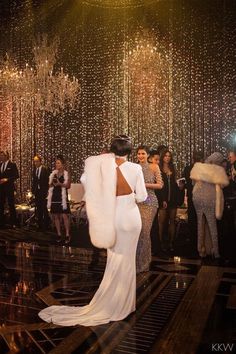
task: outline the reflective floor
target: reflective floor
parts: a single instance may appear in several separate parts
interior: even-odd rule
[[[45,323],[37,315],[40,309],[52,304],[83,305],[88,303],[98,287],[103,275],[106,259],[106,253],[92,248],[85,229],[78,233],[74,233],[71,248],[56,244],[54,233],[42,233],[31,230],[19,229],[15,230],[0,230],[0,353],[166,353],[189,353],[211,353],[216,349],[223,349],[225,353],[236,352],[236,267],[233,261],[219,262],[209,259],[203,262],[199,259],[179,257],[177,253],[173,256],[163,255],[153,258],[151,271],[137,276],[137,311],[129,316],[126,320],[89,328],[80,326],[65,328]]]

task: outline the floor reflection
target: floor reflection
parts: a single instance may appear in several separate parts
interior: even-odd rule
[[[123,321],[112,323],[94,328],[75,327],[65,328],[42,322],[38,316],[38,312],[47,305],[58,304],[81,306],[88,303],[98,287],[104,272],[106,261],[106,253],[102,250],[96,250],[91,247],[86,248],[71,246],[67,247],[46,241],[51,235],[36,235],[17,230],[16,234],[0,235],[0,353],[48,353],[56,348],[58,353],[86,353],[89,349],[90,353],[120,353],[124,352],[133,353],[148,353],[156,342],[164,329],[168,328],[168,324],[179,305],[188,294],[194,281],[198,279],[199,272],[205,265],[198,259],[188,259],[177,256],[161,258],[154,257],[150,271],[139,275],[137,279],[137,311]],[[210,313],[211,321],[207,324],[212,338],[216,335],[222,326],[219,319],[228,320],[234,310],[227,308],[227,300],[230,296],[232,287],[235,283],[236,268],[224,268],[214,302],[214,307]],[[206,347],[207,334],[205,332],[200,346]],[[226,324],[225,334],[232,335],[233,330]],[[232,327],[236,328],[235,322],[229,320]],[[219,295],[225,299],[224,303],[219,300]],[[42,242],[37,238],[44,237]],[[215,321],[212,329],[212,321]]]

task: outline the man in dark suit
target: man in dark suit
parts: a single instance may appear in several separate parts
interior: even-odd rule
[[[38,221],[38,226],[40,230],[44,230],[48,228],[50,221],[50,219],[47,207],[47,198],[49,186],[49,177],[50,173],[49,169],[42,164],[42,160],[40,156],[36,155],[33,160],[34,164],[33,177],[32,187],[32,191],[35,197],[36,214]]]
[[[35,197],[35,201],[36,213],[38,221],[38,228],[41,230],[45,230],[49,227],[50,219],[47,207],[47,199],[49,183],[49,177],[50,173],[49,169],[42,164],[42,159],[39,155],[35,155],[33,161],[34,161],[33,180],[32,187],[32,191]]]
[[[16,164],[10,161],[8,152],[1,151],[0,154],[0,227],[5,227],[4,208],[6,201],[7,201],[9,207],[10,219],[10,223],[13,229],[16,227],[17,217],[16,218],[15,199],[14,193],[15,191],[15,182],[19,177],[18,170]]]

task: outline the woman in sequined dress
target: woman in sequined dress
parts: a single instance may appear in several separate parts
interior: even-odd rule
[[[158,202],[157,198],[155,194],[155,190],[163,188],[163,184],[160,171],[160,170],[157,164],[149,164],[148,159],[149,149],[145,146],[139,146],[137,150],[137,158],[139,163],[142,168],[145,184],[147,190],[148,196],[146,200],[138,205],[140,211],[142,222],[142,228],[139,239],[137,249],[136,259],[136,263],[137,273],[148,271],[151,260],[151,240],[150,235],[152,224],[158,208]]]
[[[213,255],[216,259],[220,257],[218,246],[218,237],[216,219],[221,219],[223,213],[224,203],[222,188],[228,185],[229,181],[225,171],[222,165],[224,158],[222,154],[218,152],[215,152],[206,159],[205,163],[201,163],[199,162],[195,163],[191,171],[190,177],[193,181],[194,185],[193,192],[193,202],[196,210],[198,223],[198,250],[200,257],[205,257],[208,255]]]

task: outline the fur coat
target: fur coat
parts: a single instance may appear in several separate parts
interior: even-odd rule
[[[58,174],[58,170],[55,170],[50,174],[49,179],[49,185],[51,185],[49,188],[47,202],[47,208],[50,209],[51,209],[52,197],[54,188],[53,183],[53,178]],[[66,189],[65,187],[61,187],[62,204],[62,208],[63,210],[67,210],[67,194]],[[67,184],[69,180],[69,176],[68,172],[64,170],[63,174],[64,178],[64,184]]]
[[[200,181],[212,184],[215,184],[216,190],[216,206],[215,211],[216,217],[217,219],[221,219],[223,213],[224,205],[224,198],[222,188],[223,188],[229,184],[229,181],[225,171],[223,167],[214,164],[196,162],[191,170],[190,177],[193,181],[198,182]]]
[[[85,194],[86,208],[89,221],[89,231],[92,244],[99,248],[109,248],[113,246],[116,240],[115,225],[116,190],[116,167],[114,154],[105,154],[89,157],[85,162],[85,169],[82,181],[85,188]]]

